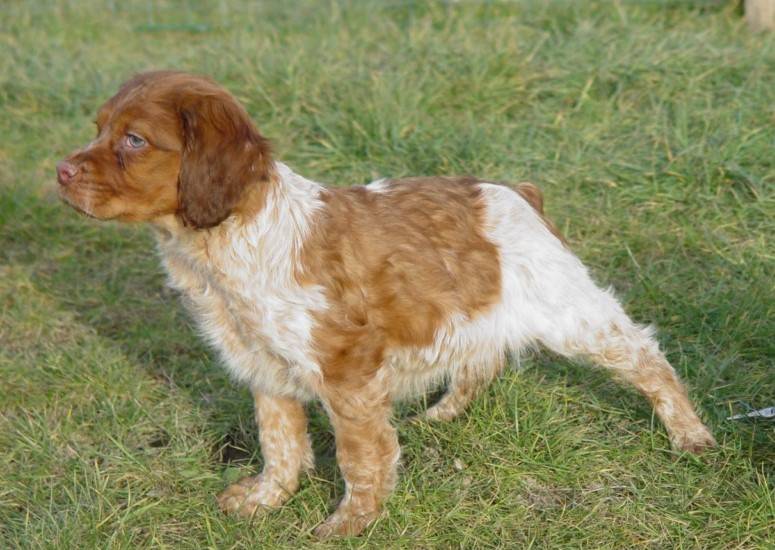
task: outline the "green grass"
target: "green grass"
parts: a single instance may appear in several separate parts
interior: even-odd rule
[[[164,283],[147,228],[94,222],[78,216],[55,199],[53,172],[57,159],[92,138],[94,110],[133,72],[150,68],[177,68],[210,74],[239,96],[283,159],[305,175],[338,185],[389,175],[470,173],[495,179],[536,181],[545,191],[548,211],[601,282],[613,285],[635,318],[658,325],[660,340],[722,446],[699,459],[670,453],[665,434],[642,397],[617,386],[602,373],[548,356],[525,357],[461,418],[446,425],[398,424],[403,450],[401,480],[381,519],[360,539],[323,543],[323,547],[540,547],[763,548],[775,545],[775,432],[772,422],[726,422],[729,413],[775,404],[775,36],[749,34],[734,3],[711,1],[412,2],[402,1],[202,3],[9,0],[0,11],[0,535],[0,547],[75,548],[313,546],[310,532],[342,494],[329,425],[320,407],[309,408],[318,467],[286,507],[251,523],[219,514],[213,495],[228,483],[261,467],[249,393],[230,382]]]

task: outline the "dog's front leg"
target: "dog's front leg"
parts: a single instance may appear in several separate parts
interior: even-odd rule
[[[301,402],[288,398],[271,396],[258,392],[254,392],[256,421],[258,425],[261,448],[264,460],[264,466],[261,475],[244,478],[226,489],[218,496],[219,505],[224,511],[238,514],[244,517],[252,517],[258,512],[282,505],[299,488],[299,475],[303,470],[312,468],[314,459],[307,431],[307,418]]]
[[[353,385],[352,381],[326,384],[323,400],[335,431],[337,461],[345,481],[345,494],[336,511],[314,531],[320,537],[357,535],[378,516],[384,499],[392,490],[396,480],[397,465],[400,453],[396,431],[390,424],[391,404],[384,382],[376,373],[367,383]]]

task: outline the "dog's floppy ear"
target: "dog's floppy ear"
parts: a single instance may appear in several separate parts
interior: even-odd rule
[[[248,186],[268,180],[271,164],[269,143],[257,131],[243,107],[229,94],[221,90],[208,90],[198,91],[188,90],[178,107],[184,142],[178,186],[179,215],[185,224],[197,229],[213,227],[229,216]]]

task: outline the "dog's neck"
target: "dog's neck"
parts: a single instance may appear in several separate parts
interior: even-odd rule
[[[177,216],[169,215],[156,219],[153,224],[162,253],[186,251],[191,258],[211,263],[219,258],[215,263],[220,264],[229,254],[237,261],[245,261],[269,270],[274,265],[286,264],[290,260],[298,258],[303,241],[309,233],[315,212],[322,207],[321,196],[325,189],[322,185],[298,175],[286,165],[275,161],[271,179],[267,182],[260,182],[247,191],[238,208],[225,220],[214,228],[196,230],[185,226]]]

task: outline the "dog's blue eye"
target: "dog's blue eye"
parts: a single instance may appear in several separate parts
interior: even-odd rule
[[[135,149],[140,148],[146,145],[146,141],[142,138],[134,134],[127,134],[125,139],[128,146]]]

